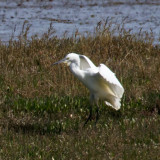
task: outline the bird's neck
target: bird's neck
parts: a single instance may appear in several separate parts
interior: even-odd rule
[[[79,65],[75,63],[71,63],[70,65],[70,69],[71,71],[78,79],[82,80],[84,76],[82,69],[81,71]]]

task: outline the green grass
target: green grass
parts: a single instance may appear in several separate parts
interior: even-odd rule
[[[76,97],[72,98],[67,96],[63,97],[56,97],[52,96],[49,97],[29,99],[20,97],[12,99],[6,98],[4,106],[1,113],[1,130],[3,130],[1,140],[1,159],[17,159],[21,158],[34,159],[52,159],[53,156],[56,159],[102,159],[158,159],[160,146],[159,147],[160,133],[160,118],[156,110],[151,111],[146,109],[146,106],[143,106],[141,102],[132,102],[127,104],[123,104],[121,111],[115,112],[113,109],[106,107],[102,102],[100,110],[100,119],[95,127],[95,116],[93,116],[93,120],[87,124],[85,128],[82,127],[89,113],[88,107],[89,103],[87,97]]]
[[[31,40],[26,37],[29,29],[19,36],[19,40],[15,41],[11,38],[9,45],[0,44],[0,128],[0,159],[9,160],[26,159],[28,160],[37,159],[107,159],[111,160],[116,159],[124,159],[158,160],[160,156],[160,95],[159,91],[160,67],[160,47],[152,44],[153,40],[152,35],[140,33],[134,35],[122,28],[110,30],[111,23],[100,26],[98,25],[93,35],[89,34],[86,36],[76,34],[72,37],[68,38],[64,37],[60,39],[53,34],[51,26],[49,31],[40,38],[33,36]],[[89,113],[89,94],[87,90],[70,72],[68,68],[61,65],[51,67],[52,63],[57,61],[66,55],[69,52],[74,52],[84,54],[90,58],[97,65],[104,62],[114,72],[125,88],[125,93],[122,100],[122,107],[118,112],[107,106],[102,102],[100,102],[100,118],[95,126],[96,115],[95,106],[93,109],[93,117],[84,128],[83,125]],[[118,33],[115,37],[114,32]]]

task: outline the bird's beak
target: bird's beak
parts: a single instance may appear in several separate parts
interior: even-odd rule
[[[66,63],[66,58],[65,58],[61,60],[52,64],[51,66],[62,63]]]

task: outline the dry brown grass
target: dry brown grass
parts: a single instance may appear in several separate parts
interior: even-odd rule
[[[142,32],[138,35],[132,35],[128,32],[122,29],[117,37],[113,36],[113,33],[106,27],[101,31],[99,25],[98,28],[94,35],[83,36],[75,34],[75,37],[58,39],[59,38],[50,35],[52,32],[50,27],[48,34],[46,34],[40,39],[34,37],[30,40],[26,39],[24,35],[20,37],[20,41],[10,41],[9,45],[0,44],[0,54],[1,56],[0,61],[1,69],[0,67],[1,77],[0,75],[1,83],[1,94],[4,95],[10,90],[14,95],[21,95],[27,97],[31,97],[49,95],[55,94],[60,95],[70,95],[71,94],[78,95],[86,93],[86,91],[82,85],[73,77],[67,68],[61,65],[53,67],[50,67],[52,63],[57,61],[70,52],[74,52],[87,55],[97,66],[100,63],[104,63],[114,71],[124,86],[125,90],[125,97],[128,99],[136,98],[135,99],[141,98],[150,91],[157,92],[160,90],[159,80],[160,76],[160,61],[159,59],[160,49],[152,45],[151,40],[146,36],[148,35],[142,37]],[[149,42],[145,43],[146,38]],[[80,89],[76,89],[80,87]]]
[[[160,107],[159,95],[160,87],[160,47],[152,45],[152,35],[140,33],[133,35],[123,29],[111,30],[109,24],[104,26],[98,25],[93,35],[84,36],[76,32],[74,36],[69,38],[58,38],[52,34],[52,28],[40,39],[34,36],[31,40],[27,38],[27,31],[20,35],[18,41],[11,40],[8,45],[0,44],[0,134],[1,138],[0,145],[0,159],[77,159],[134,159],[153,159],[157,160],[159,156],[160,142],[160,125],[159,121]],[[65,56],[68,52],[74,52],[87,55],[96,65],[103,62],[114,72],[122,83],[125,89],[121,110],[118,113],[101,104],[100,112],[101,116],[96,128],[91,121],[84,130],[81,127],[87,115],[89,103],[86,97],[88,91],[70,72],[68,68],[61,65],[51,67],[52,63],[57,61]],[[115,32],[120,34],[114,36]]]

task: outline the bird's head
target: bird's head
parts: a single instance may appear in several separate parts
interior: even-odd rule
[[[79,55],[74,53],[70,53],[66,55],[66,57],[57,62],[56,62],[52,65],[63,63],[67,64],[67,66],[70,66],[71,63],[75,63],[75,64],[79,65],[80,61]]]

